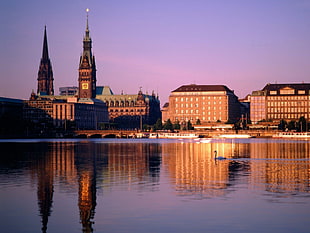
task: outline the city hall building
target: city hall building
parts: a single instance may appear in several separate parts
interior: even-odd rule
[[[152,91],[152,95],[144,94],[140,88],[139,92],[136,94],[114,94],[109,86],[98,86],[96,98],[104,102],[108,108],[109,116],[110,123],[114,123],[116,127],[122,128],[133,129],[140,129],[144,124],[151,125],[155,124],[157,120],[161,118],[160,104],[159,97]]]
[[[240,104],[237,97],[234,92],[224,85],[200,85],[192,84],[190,85],[184,85],[172,91],[169,97],[169,104],[166,104],[163,110],[163,122],[169,119],[173,122],[179,122],[190,121],[194,124],[198,119],[201,123],[222,122],[224,123],[229,122],[234,123],[240,119]]]
[[[296,121],[301,117],[305,117],[308,121],[310,118],[310,83],[293,83],[291,84],[267,84],[262,90],[254,91],[252,92],[250,104],[250,112],[252,124],[256,124],[257,122],[265,120],[269,121],[278,122],[282,119],[288,121]]]

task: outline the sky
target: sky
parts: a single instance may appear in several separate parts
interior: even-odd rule
[[[97,69],[97,86],[109,86],[115,94],[137,94],[141,86],[143,92],[149,94],[153,91],[158,94],[162,107],[172,91],[185,84],[224,85],[233,90],[240,99],[255,90],[260,90],[268,83],[293,83],[310,82],[310,0],[64,0],[2,0],[0,11],[1,28],[0,55],[1,72],[0,87],[0,97],[28,99],[32,91],[37,91],[37,75],[42,53],[44,28],[46,24],[49,52],[53,68],[55,94],[59,94],[59,87],[68,86],[78,86],[78,74],[79,58],[82,52],[83,41],[86,25],[86,8],[89,8],[89,27]]]

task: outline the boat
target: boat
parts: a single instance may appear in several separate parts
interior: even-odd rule
[[[306,139],[310,139],[310,132],[281,132],[277,134],[275,134],[271,137],[276,138],[285,138]]]
[[[194,139],[199,137],[200,136],[194,133],[165,133],[161,132],[159,133],[151,133],[149,136],[149,138],[156,138],[173,139]]]
[[[254,137],[248,134],[223,134],[218,136],[220,138],[250,138]]]

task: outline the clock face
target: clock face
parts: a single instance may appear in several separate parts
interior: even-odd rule
[[[82,89],[88,89],[88,83],[82,83]]]

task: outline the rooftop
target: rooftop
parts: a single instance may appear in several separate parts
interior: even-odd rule
[[[276,91],[280,89],[287,88],[285,87],[291,88],[297,90],[310,90],[310,83],[297,83],[281,84],[272,84],[268,83],[262,90],[263,91]]]
[[[189,85],[184,85],[180,87],[173,91],[171,92],[192,92],[209,91],[221,91],[234,92],[224,85],[201,85],[191,84]]]

